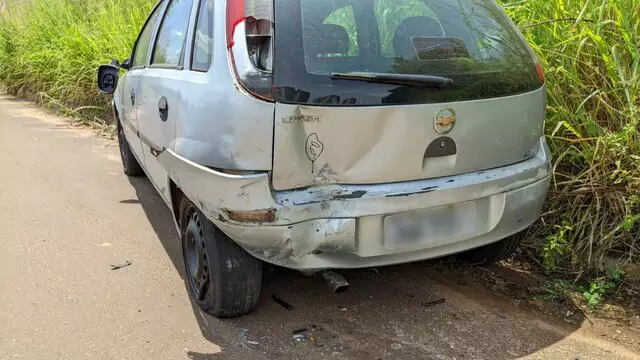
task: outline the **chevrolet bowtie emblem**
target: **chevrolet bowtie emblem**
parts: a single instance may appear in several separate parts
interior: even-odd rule
[[[454,116],[448,115],[437,119],[436,124],[439,126],[448,126],[454,123],[455,123],[456,119]]]
[[[434,121],[434,128],[437,133],[443,135],[448,133],[452,131],[455,125],[456,121],[456,114],[452,108],[447,107],[439,110],[436,114]]]

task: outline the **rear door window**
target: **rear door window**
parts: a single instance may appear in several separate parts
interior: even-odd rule
[[[156,6],[140,34],[137,42],[132,61],[132,67],[142,67],[146,65],[149,52],[150,44],[153,33],[160,13],[164,5],[164,1]]]
[[[194,36],[193,47],[192,65],[191,68],[192,70],[204,72],[208,71],[211,64],[213,45],[213,12],[214,0],[201,0],[199,10]]]
[[[151,64],[159,64],[173,66],[178,66],[182,64],[184,47],[193,3],[193,0],[172,0],[167,9],[163,20],[159,29],[153,53]]]
[[[534,58],[517,29],[494,0],[281,0],[275,2],[276,26],[276,101],[292,103],[314,103],[326,105],[367,105],[448,102],[506,96],[535,90],[541,86],[535,67]],[[332,80],[332,73],[360,73],[426,75],[445,77],[453,79],[453,85],[444,89],[338,79]]]

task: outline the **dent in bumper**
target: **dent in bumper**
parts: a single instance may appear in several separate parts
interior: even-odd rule
[[[356,219],[318,219],[287,226],[244,226],[232,225],[223,221],[216,221],[217,226],[224,232],[232,235],[235,240],[249,252],[253,255],[268,262],[278,264],[286,264],[294,262],[298,259],[311,258],[327,253],[352,253],[356,251],[354,239],[356,238]]]
[[[254,256],[275,264],[301,270],[312,271],[328,268],[367,267],[413,261],[447,255],[497,241],[527,227],[536,220],[546,197],[550,181],[550,152],[542,138],[540,150],[535,157],[517,164],[496,169],[438,179],[431,179],[391,184],[357,185],[330,185],[304,190],[286,191],[271,193],[268,174],[244,176],[224,174],[196,164],[168,150],[158,156],[159,162],[165,166],[169,175],[189,198],[223,231]],[[421,247],[388,250],[384,247],[382,236],[384,215],[482,199],[491,204],[486,228],[473,237],[427,248]],[[238,223],[225,218],[225,210],[238,211],[252,211],[276,209],[276,220],[269,224]]]
[[[270,263],[307,272],[314,272],[325,269],[338,268],[356,268],[389,265],[435,258],[453,254],[495,242],[525,229],[537,220],[545,200],[550,181],[550,175],[538,181],[521,188],[489,197],[481,200],[491,205],[487,207],[487,223],[474,236],[464,239],[457,239],[427,246],[420,245],[389,249],[384,246],[383,230],[384,214],[347,219],[318,219],[287,226],[252,226],[231,224],[224,222],[216,222],[220,229],[229,235],[254,256]]]

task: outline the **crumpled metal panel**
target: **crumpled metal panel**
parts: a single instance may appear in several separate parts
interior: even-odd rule
[[[384,247],[383,222],[386,215],[375,215],[362,217],[355,219],[318,219],[290,225],[270,226],[254,226],[246,224],[233,224],[223,221],[215,221],[218,227],[254,256],[270,263],[310,273],[333,268],[361,268],[403,263],[440,257],[460,252],[495,242],[523,230],[537,220],[544,202],[550,182],[550,175],[537,181],[505,193],[495,194],[479,201],[490,204],[487,216],[489,220],[488,226],[476,234],[464,239],[448,239],[428,246],[423,244],[391,249]],[[421,198],[426,195],[414,195]]]
[[[167,171],[169,176],[190,200],[211,219],[217,219],[225,209],[230,209],[236,211],[250,211],[271,209],[276,205],[271,195],[268,174],[264,173],[252,175],[241,176],[222,173],[202,166],[182,157],[171,150],[166,150],[158,155],[157,160]]]
[[[388,184],[360,185],[328,185],[300,190],[273,192],[269,185],[268,173],[249,175],[229,175],[199,165],[167,150],[158,155],[158,159],[181,190],[224,232],[254,256],[274,264],[311,272],[326,268],[374,266],[435,257],[457,252],[499,240],[530,225],[538,216],[548,190],[551,171],[551,154],[543,138],[539,138],[539,150],[533,158],[510,166],[449,177]],[[442,240],[436,244],[394,248],[386,248],[383,241],[383,222],[386,215],[432,208],[472,201],[480,213],[478,230],[468,238]],[[275,221],[267,223],[254,223],[231,221],[225,211],[253,211],[274,210]]]
[[[538,138],[537,146],[539,150],[533,158],[505,167],[468,173],[449,177],[404,182],[364,185],[326,185],[297,190],[279,191],[274,193],[278,209],[277,223],[296,223],[314,218],[357,217],[380,214],[401,212],[472,200],[512,190],[542,179],[551,174],[551,154],[544,138]]]
[[[339,106],[314,106],[276,103],[274,140],[273,183],[274,189],[281,190],[330,184],[374,184],[442,177],[504,166],[525,160],[535,155],[539,138],[543,135],[543,126],[545,115],[545,88],[530,93],[493,99],[437,104],[359,107]],[[446,133],[438,133],[435,128],[436,116],[447,108],[454,109],[456,119],[453,128]],[[440,145],[443,136],[449,137],[453,151],[442,153],[449,156],[429,156],[426,151],[435,140]]]

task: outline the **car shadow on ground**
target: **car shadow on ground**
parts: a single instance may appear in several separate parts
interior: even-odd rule
[[[515,359],[538,351],[560,341],[580,326],[581,320],[551,324],[541,321],[536,315],[511,301],[496,296],[477,286],[467,284],[460,272],[436,265],[432,261],[383,268],[340,271],[352,286],[347,292],[337,295],[330,293],[322,279],[269,265],[264,266],[263,292],[259,305],[253,313],[236,319],[216,319],[204,313],[192,302],[194,314],[206,339],[222,346],[225,353],[241,353],[254,358],[283,359],[301,358],[310,359],[485,359],[499,360]],[[146,178],[130,178],[130,182],[149,221],[181,277],[184,273],[180,243],[168,208]],[[206,354],[189,354],[194,359],[211,358]]]

